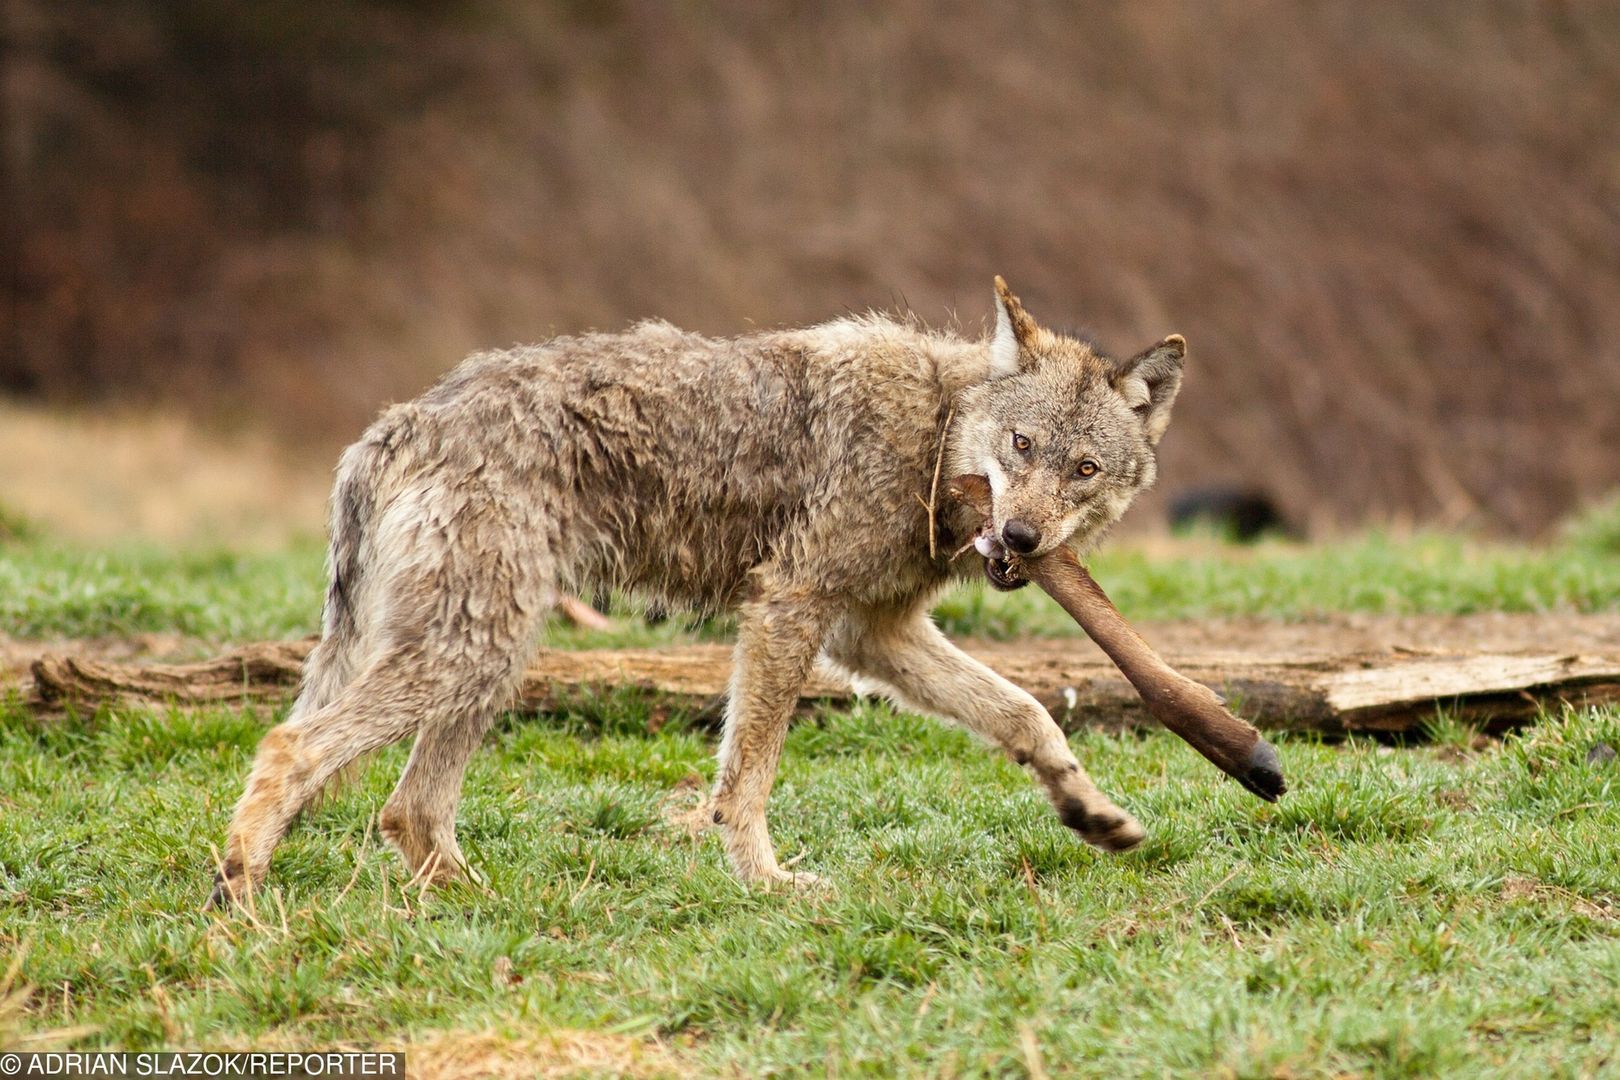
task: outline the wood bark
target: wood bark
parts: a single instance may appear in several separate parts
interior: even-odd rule
[[[1357,731],[1405,731],[1420,728],[1441,708],[1467,722],[1488,726],[1520,723],[1561,702],[1594,703],[1620,701],[1620,655],[1496,654],[1413,655],[1396,652],[1299,657],[1204,651],[1165,655],[1178,671],[1220,693],[1234,712],[1266,730],[1319,731],[1333,736]],[[142,664],[53,655],[36,660],[23,698],[46,716],[71,707],[84,714],[105,703],[213,705],[279,701],[291,696],[313,639],[248,644],[206,661],[188,664]],[[693,645],[647,649],[542,650],[529,667],[513,708],[523,712],[547,713],[593,694],[624,688],[654,695],[672,707],[713,714],[730,676],[731,648],[723,645]],[[967,642],[967,650],[1037,696],[1067,730],[1151,726],[1153,722],[1136,691],[1092,644],[1081,638],[1003,643]],[[847,683],[819,670],[801,694],[802,705],[847,702],[853,695]]]

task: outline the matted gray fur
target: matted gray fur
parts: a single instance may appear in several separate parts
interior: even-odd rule
[[[466,763],[519,679],[544,615],[559,593],[615,588],[660,605],[739,615],[735,666],[710,809],[736,873],[747,881],[813,881],[779,867],[767,831],[765,809],[796,697],[819,654],[905,706],[959,721],[1032,770],[1066,824],[1095,846],[1122,851],[1141,841],[1143,829],[1092,784],[1054,721],[1034,698],[951,645],[928,617],[929,604],[953,575],[983,572],[987,559],[955,556],[968,542],[990,557],[1092,543],[1155,478],[1155,450],[1179,386],[1186,343],[1176,335],[1123,362],[1038,326],[998,277],[995,331],[982,341],[874,315],[730,339],[705,338],[659,321],[468,358],[419,399],[389,408],[341,458],[331,506],[330,580],[321,634],[288,719],[265,735],[231,826],[214,898],[239,899],[265,876],[273,849],[299,812],[346,763],[415,732],[415,747],[379,823],[417,878],[435,881],[466,870],[453,825]],[[994,506],[990,528],[942,506],[929,522],[936,478],[972,473],[989,476]]]

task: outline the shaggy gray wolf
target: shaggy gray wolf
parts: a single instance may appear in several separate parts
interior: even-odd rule
[[[1091,782],[1056,723],[1033,697],[952,646],[929,618],[930,603],[951,579],[981,568],[995,579],[1008,551],[1030,556],[1095,542],[1156,477],[1155,455],[1182,378],[1185,340],[1175,335],[1126,360],[1040,326],[997,277],[994,330],[981,341],[874,314],[730,339],[711,339],[651,320],[622,333],[591,333],[469,358],[416,400],[389,408],[341,458],[331,503],[329,573],[321,636],[287,720],[265,734],[231,826],[216,881],[215,902],[239,899],[265,876],[273,849],[301,809],[354,758],[415,733],[414,749],[378,823],[418,880],[436,881],[466,870],[453,824],[467,762],[520,677],[543,616],[559,593],[614,588],[661,607],[737,613],[739,641],[710,803],[734,872],[750,882],[806,882],[813,876],[780,868],[767,832],[766,807],[796,697],[818,655],[908,707],[959,721],[1031,770],[1066,825],[1098,848],[1123,851],[1140,843],[1144,830]],[[987,475],[993,494],[990,524],[940,500],[940,476]],[[957,558],[974,544],[984,559]]]

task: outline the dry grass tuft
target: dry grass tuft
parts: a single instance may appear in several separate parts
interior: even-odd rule
[[[21,980],[21,969],[27,951],[25,943],[8,961],[0,960],[4,967],[0,972],[0,1050],[17,1051],[41,1051],[61,1048],[96,1030],[88,1026],[28,1029],[27,1016],[34,991]]]
[[[433,1035],[407,1048],[407,1071],[414,1080],[518,1080],[607,1075],[630,1078],[657,1078],[688,1075],[664,1045],[623,1035],[573,1030],[556,1030],[532,1037],[513,1038],[490,1031],[476,1033],[450,1032]]]
[[[1607,921],[1616,918],[1616,913],[1611,907],[1566,888],[1521,875],[1510,875],[1503,882],[1500,892],[1503,901],[1527,903],[1539,907],[1562,910],[1591,919]]]

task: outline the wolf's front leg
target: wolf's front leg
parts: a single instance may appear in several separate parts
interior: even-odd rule
[[[815,880],[813,875],[789,873],[779,868],[767,830],[765,810],[794,706],[822,644],[832,609],[826,599],[783,589],[744,605],[740,612],[739,635],[711,805],[714,822],[721,827],[726,851],[739,877],[746,881],[807,883]]]
[[[879,682],[901,703],[958,722],[1001,747],[1015,761],[1032,769],[1064,823],[1094,846],[1111,851],[1130,850],[1146,835],[1138,822],[1100,791],[1077,761],[1062,730],[1034,697],[954,646],[924,613],[895,619],[850,623],[829,645],[829,656],[858,674]]]

